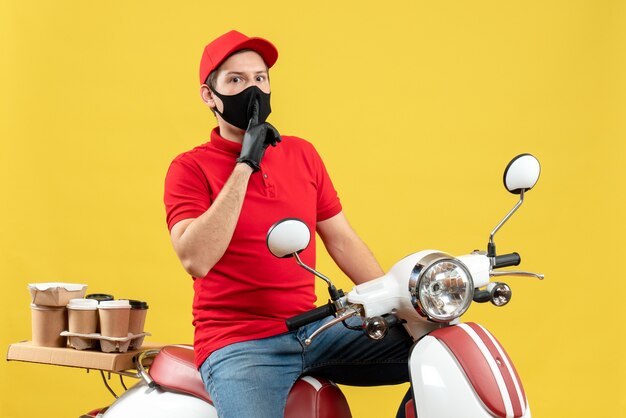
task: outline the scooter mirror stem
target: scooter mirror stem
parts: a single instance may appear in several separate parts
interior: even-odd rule
[[[494,242],[494,236],[500,229],[511,217],[518,209],[522,204],[524,200],[524,194],[525,190],[521,188],[520,193],[520,198],[516,205],[512,209],[493,230],[490,234],[488,246],[488,257],[492,258],[496,257],[496,246]]]
[[[299,253],[293,253],[293,255],[299,265],[311,273],[325,281],[329,286],[333,286],[333,285],[330,279],[312,268],[303,263],[298,254]]]
[[[293,253],[293,255],[299,265],[311,273],[325,281],[328,285],[328,290],[332,301],[334,302],[344,296],[343,291],[335,289],[336,288],[330,279],[321,273],[303,263],[298,254],[299,253]]]

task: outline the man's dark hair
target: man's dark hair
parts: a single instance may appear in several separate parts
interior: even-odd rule
[[[215,89],[217,80],[218,68],[210,73],[205,82],[205,84],[209,86],[211,89]]]

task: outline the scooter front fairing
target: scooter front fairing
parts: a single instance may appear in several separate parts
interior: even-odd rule
[[[413,348],[409,361],[409,366],[417,416],[421,418],[435,417],[440,418],[490,418],[494,417],[509,418],[531,418],[530,409],[520,380],[511,360],[496,339],[483,327],[474,323],[464,323],[433,331],[418,341]]]

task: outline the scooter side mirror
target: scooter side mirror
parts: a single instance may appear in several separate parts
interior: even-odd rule
[[[495,228],[490,234],[488,246],[488,256],[493,258],[496,257],[496,250],[494,240],[494,236],[497,232],[510,218],[514,214],[524,201],[524,194],[534,186],[538,180],[540,173],[540,166],[538,160],[530,154],[520,154],[511,160],[504,171],[503,179],[506,189],[511,193],[520,195],[519,201],[513,208]]]
[[[307,225],[302,220],[293,218],[287,218],[279,221],[272,226],[267,233],[266,244],[270,252],[275,256],[279,258],[287,258],[306,249],[310,243],[311,234]]]
[[[521,154],[512,159],[507,166],[504,172],[503,179],[506,189],[513,194],[519,194],[523,191],[527,191],[533,188],[537,182],[540,174],[540,165],[538,160],[531,154]]]

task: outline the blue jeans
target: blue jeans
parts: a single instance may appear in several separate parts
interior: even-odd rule
[[[356,386],[367,386],[399,384],[409,381],[408,364],[409,351],[413,344],[412,340],[401,326],[393,327],[383,341],[372,341],[361,331],[355,331],[338,324],[322,333],[307,347],[303,342],[312,332],[332,318],[328,317],[294,331],[272,337],[232,344],[212,353],[201,366],[200,371],[207,390],[211,396],[220,418],[250,417],[261,418],[283,418],[288,393],[299,376],[308,374],[327,378],[337,383]],[[404,416],[402,404],[399,411],[399,416]]]

